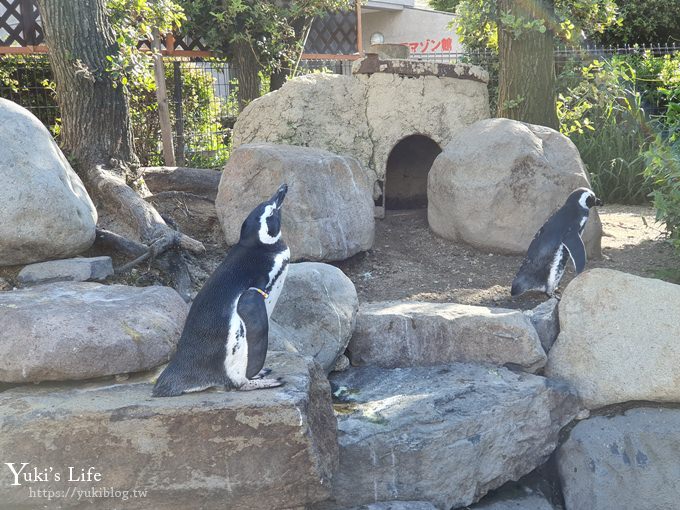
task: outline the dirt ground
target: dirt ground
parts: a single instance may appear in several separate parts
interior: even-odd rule
[[[500,255],[481,251],[464,244],[445,240],[434,235],[428,227],[425,209],[404,211],[389,211],[384,219],[376,221],[376,236],[373,249],[337,264],[355,283],[361,303],[388,300],[405,300],[458,303],[528,309],[546,300],[543,294],[526,294],[517,298],[510,298],[510,284],[524,257]],[[651,207],[611,205],[599,209],[604,235],[602,241],[603,260],[588,260],[587,268],[599,267],[619,270],[647,277],[659,277],[680,270],[680,260],[663,238],[663,230],[654,220],[654,211]],[[568,266],[560,290],[574,277],[573,267]]]
[[[509,297],[510,284],[524,257],[493,254],[477,250],[465,244],[448,241],[434,235],[428,228],[425,209],[389,211],[385,219],[376,220],[376,234],[374,246],[371,250],[335,264],[344,271],[355,284],[361,302],[400,300],[446,302],[526,309],[532,308],[546,299],[543,294],[526,294],[517,298]],[[588,261],[587,268],[600,267],[615,269],[647,277],[676,278],[680,275],[680,259],[663,239],[663,230],[654,220],[654,211],[651,207],[611,205],[599,209],[604,231],[602,242],[604,259]],[[203,239],[208,250],[204,256],[187,258],[194,287],[194,295],[224,256],[227,249],[214,233]],[[107,282],[141,286],[154,285],[172,285],[158,269],[142,264],[129,273],[112,278]],[[16,276],[21,266],[0,269],[0,290],[11,290],[16,284]],[[563,289],[574,276],[572,268],[569,264],[560,288]],[[127,262],[125,258],[115,257],[114,266]],[[85,256],[103,255],[91,249]]]

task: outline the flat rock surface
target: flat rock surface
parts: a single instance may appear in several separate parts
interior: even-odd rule
[[[103,280],[114,274],[113,266],[111,257],[105,256],[87,258],[83,257],[50,261],[31,264],[22,268],[17,277],[18,282],[23,285],[31,285],[61,281],[76,281]]]
[[[312,357],[329,373],[335,366],[336,361],[344,352],[354,330],[359,303],[354,285],[341,270],[328,264],[309,262],[289,264],[289,269],[283,289],[271,318],[270,326],[269,349],[286,351]]]
[[[486,362],[498,365],[513,364],[533,373],[545,364],[546,357],[535,329],[528,318],[519,311],[497,308],[479,307],[452,303],[398,302],[363,303],[357,318],[357,326],[349,346],[350,359],[354,365],[375,365],[388,368],[444,364],[451,362]]]
[[[573,280],[566,289],[559,306],[560,333],[549,354],[546,372],[549,376],[566,380],[578,391],[587,406],[591,409],[611,404],[640,400],[667,402],[680,402],[680,381],[678,371],[680,363],[680,322],[677,317],[680,306],[680,286],[655,279],[645,278],[607,269],[591,269]]]
[[[602,510],[642,509],[667,510],[678,508],[680,489],[680,436],[680,409],[642,407],[628,410],[621,415],[610,417],[598,416],[579,422],[571,431],[567,440],[563,443],[558,451],[557,461],[567,510],[597,509]]]
[[[0,258],[0,267],[74,256],[88,249],[94,241],[97,212],[80,179],[73,170],[46,127],[26,109],[8,100],[0,98],[0,180]]]
[[[487,366],[457,363],[425,368],[386,369],[373,367],[355,368],[330,376],[334,391],[340,449],[340,469],[333,483],[333,498],[336,509],[387,501],[428,501],[440,509],[456,508],[473,503],[489,491],[509,480],[516,480],[544,462],[556,447],[559,430],[574,417],[578,409],[576,396],[565,386],[538,376]]]
[[[146,370],[167,362],[179,338],[187,312],[187,306],[176,291],[168,287],[134,287],[81,282],[59,282],[8,292],[0,292],[0,382],[33,382],[53,380],[74,380]]]
[[[30,463],[27,469],[48,470],[50,481],[13,486],[12,472],[4,466],[0,473],[0,496],[3,507],[15,509],[36,508],[36,498],[29,498],[29,488],[59,491],[105,487],[127,490],[147,491],[144,498],[106,499],[105,508],[181,508],[258,510],[302,507],[329,496],[331,474],[337,462],[336,432],[328,383],[319,366],[296,355],[271,354],[267,363],[273,370],[272,377],[283,377],[287,385],[280,388],[247,392],[203,392],[168,398],[151,398],[151,382],[131,380],[122,384],[91,384],[83,386],[51,385],[17,387],[0,393],[0,449],[3,453],[3,462]],[[50,501],[61,508],[101,508],[102,499],[74,498]],[[100,481],[68,482],[68,466],[87,470],[91,465],[101,476]],[[61,481],[53,480],[56,472],[61,473]]]

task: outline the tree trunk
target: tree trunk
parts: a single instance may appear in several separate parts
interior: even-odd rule
[[[107,69],[107,56],[117,54],[117,47],[113,31],[108,19],[104,0],[38,0],[62,118],[62,140],[64,149],[71,157],[74,168],[83,181],[98,210],[99,225],[150,245],[147,258],[151,258],[176,245],[194,252],[204,251],[202,244],[171,229],[154,208],[129,186],[138,178],[138,160],[135,154],[129,114],[129,100],[125,87],[116,84]]]
[[[233,42],[231,50],[234,56],[234,63],[236,67],[236,75],[238,83],[238,100],[240,111],[253,100],[260,97],[260,84],[259,73],[260,67],[256,57],[250,45],[247,41],[239,41]]]
[[[551,0],[537,0],[533,2],[517,2],[513,0],[498,0],[499,13],[509,12],[515,16],[526,20],[545,19],[546,32],[542,33],[535,29],[526,30],[517,37],[499,21],[498,31],[500,67],[499,80],[498,116],[546,126],[558,130],[559,126],[556,112],[555,95],[554,34],[550,27],[554,21],[554,8]]]
[[[47,43],[50,51],[50,62],[56,84],[57,99],[62,113],[62,129],[61,138],[63,148],[73,156],[79,165],[107,162],[112,158],[129,163],[136,163],[130,122],[128,97],[125,88],[121,86],[116,87],[110,74],[105,71],[108,56],[117,54],[117,47],[113,31],[107,17],[104,0],[38,0]]]

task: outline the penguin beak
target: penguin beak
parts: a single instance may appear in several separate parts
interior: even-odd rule
[[[288,190],[288,186],[284,182],[279,188],[276,193],[272,198],[271,201],[273,201],[276,205],[277,209],[281,207],[284,199]]]
[[[596,197],[595,200],[595,205],[598,206],[603,206],[604,204],[604,202],[600,199]]]

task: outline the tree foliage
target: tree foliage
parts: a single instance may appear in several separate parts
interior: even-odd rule
[[[460,2],[460,0],[429,0],[428,3],[433,9],[440,11],[447,12],[451,12],[451,13],[455,12],[457,6]]]
[[[662,43],[680,42],[680,0],[617,0],[621,22],[608,28],[597,38],[600,43],[612,45]]]
[[[528,30],[537,30],[541,32],[548,30],[561,40],[567,42],[575,42],[580,37],[589,37],[594,34],[601,33],[608,27],[617,22],[617,10],[615,0],[554,0],[554,10],[545,10],[543,15],[530,19],[514,15],[508,11],[500,12],[497,0],[461,0],[456,8],[458,31],[462,43],[470,49],[498,48],[497,30],[499,26],[513,33],[515,37],[519,37]]]
[[[210,49],[242,66],[254,60],[253,73],[263,72],[270,73],[281,69],[293,67],[302,49],[305,29],[314,17],[348,7],[353,3],[349,0],[304,0],[300,1],[254,0],[181,0],[188,17],[187,32],[193,37],[200,37],[205,41]],[[241,89],[245,83],[240,83]]]
[[[151,56],[148,52],[140,51],[139,46],[139,41],[151,41],[154,30],[158,30],[162,35],[169,33],[178,28],[186,18],[180,5],[171,0],[108,0],[106,4],[109,19],[115,35],[118,51],[108,57],[107,71],[119,82],[126,86],[132,80],[136,86],[151,90],[154,86],[152,69]]]

